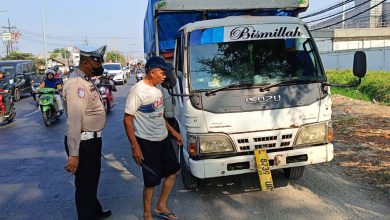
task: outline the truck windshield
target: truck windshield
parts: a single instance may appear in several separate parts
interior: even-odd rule
[[[226,42],[222,42],[203,44],[195,44],[190,46],[190,59],[191,89],[195,91],[198,90],[211,90],[216,89],[245,81],[250,82],[254,85],[264,85],[278,83],[289,80],[325,80],[325,76],[322,72],[317,55],[314,51],[313,43],[310,38],[289,38],[285,39],[274,39]]]

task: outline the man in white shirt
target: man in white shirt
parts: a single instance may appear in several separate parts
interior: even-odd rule
[[[145,66],[146,70],[146,75],[144,79],[131,88],[127,97],[124,119],[124,124],[127,135],[131,145],[132,155],[136,163],[142,166],[144,182],[143,198],[144,204],[144,220],[152,220],[152,214],[164,219],[177,219],[177,216],[168,209],[167,204],[167,200],[173,186],[180,167],[173,145],[168,136],[168,130],[177,141],[179,145],[182,145],[182,137],[175,129],[166,122],[163,116],[164,112],[164,101],[162,91],[155,87],[160,84],[165,80],[168,67],[164,60],[159,57],[151,57],[147,62]],[[162,190],[155,209],[151,211],[151,204],[155,185],[159,185],[163,177],[164,179]]]

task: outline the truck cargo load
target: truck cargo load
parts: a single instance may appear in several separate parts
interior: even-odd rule
[[[161,52],[173,52],[175,44],[175,38],[179,29],[186,24],[198,21],[222,18],[230,16],[248,15],[259,16],[297,16],[299,12],[305,11],[308,6],[308,1],[290,0],[224,0],[222,5],[220,1],[199,0],[201,1],[185,0],[149,0],[147,10],[144,21],[144,51],[146,55],[157,54]],[[159,43],[156,48],[156,38]],[[155,34],[156,26],[159,31]]]

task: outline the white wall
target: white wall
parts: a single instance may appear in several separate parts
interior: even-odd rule
[[[320,54],[325,70],[330,69],[353,69],[353,60],[354,54],[356,50],[347,50],[346,51],[320,52]],[[364,49],[367,59],[367,70],[375,70],[390,71],[390,46],[385,48],[378,48]]]

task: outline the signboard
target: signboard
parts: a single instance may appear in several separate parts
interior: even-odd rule
[[[2,40],[5,41],[9,41],[13,38],[12,37],[11,33],[2,33]]]
[[[224,42],[233,41],[258,40],[269,39],[277,39],[298,38],[309,38],[309,35],[303,26],[294,24],[279,24],[281,25],[273,24],[260,24],[262,25],[254,24],[256,25],[251,25],[229,26],[224,28]]]

